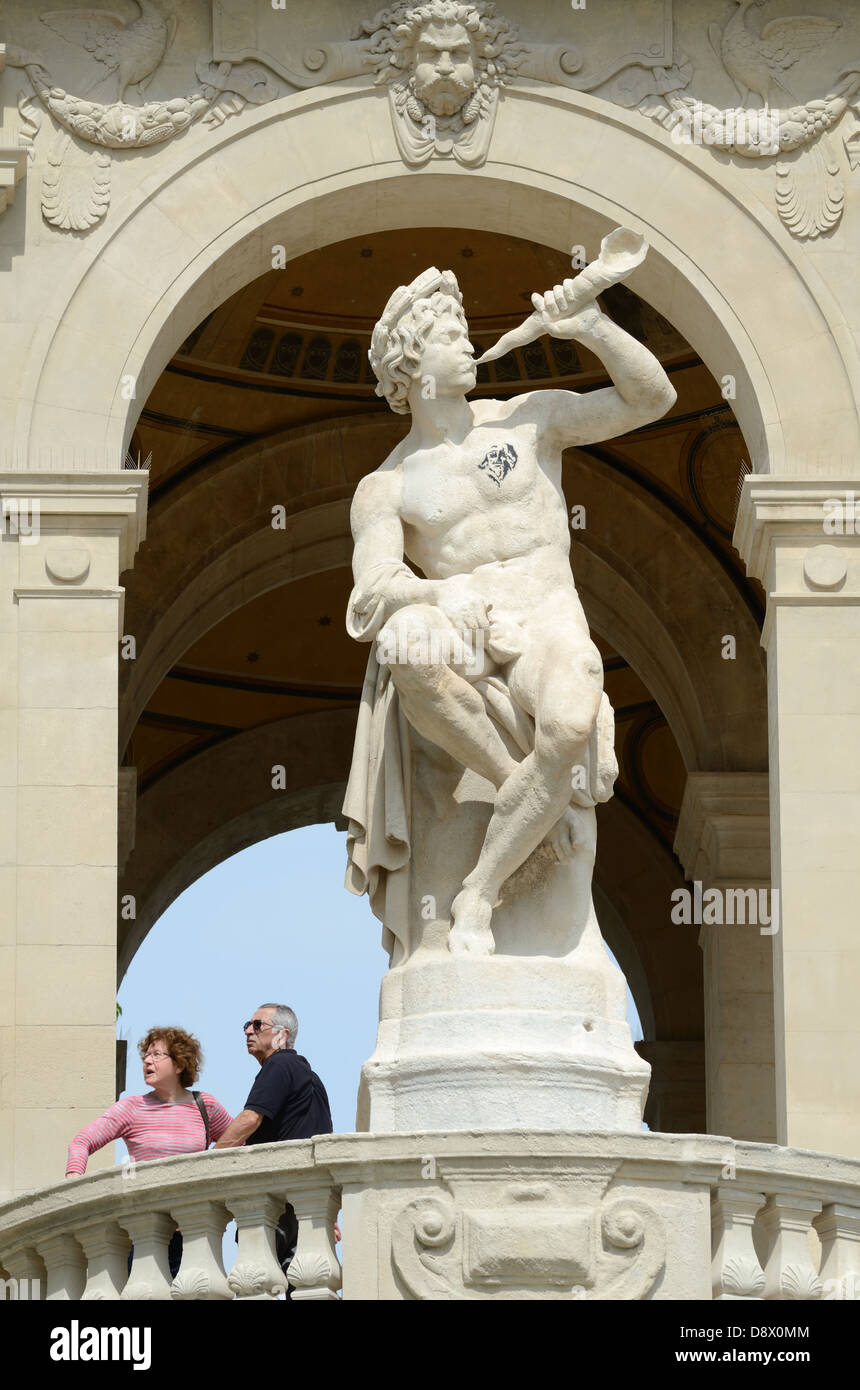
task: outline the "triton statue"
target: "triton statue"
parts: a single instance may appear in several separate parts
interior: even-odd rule
[[[373,642],[344,810],[350,822],[348,887],[366,892],[394,938],[404,934],[378,898],[385,874],[399,869],[410,849],[410,730],[492,785],[495,797],[479,857],[453,896],[448,946],[451,952],[490,955],[495,947],[491,921],[507,880],[543,842],[562,862],[593,841],[594,804],[609,798],[616,774],[613,715],[603,690],[602,658],[592,641],[571,572],[568,516],[561,485],[562,450],[614,437],[660,418],[675,402],[676,393],[654,355],[601,312],[595,296],[640,263],[648,248],[637,234],[620,228],[604,241],[600,258],[580,274],[533,298],[534,314],[497,349],[546,333],[585,344],[605,365],[614,385],[585,395],[559,389],[540,389],[505,400],[466,400],[476,383],[476,365],[455,275],[432,268],[392,295],[373,333],[370,359],[381,393],[395,412],[411,415],[411,430],[379,468],[359,483],[352,506],[354,584],[346,621],[356,640]]]

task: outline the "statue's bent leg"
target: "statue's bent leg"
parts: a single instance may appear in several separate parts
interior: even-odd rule
[[[590,645],[562,654],[555,643],[547,646],[541,655],[539,667],[534,676],[536,737],[534,751],[515,767],[499,792],[476,868],[465,878],[462,892],[454,899],[449,947],[454,952],[492,953],[494,946],[490,923],[503,884],[559,821],[571,801],[571,769],[584,762],[602,691],[602,666],[597,651]]]
[[[458,636],[448,617],[432,605],[411,605],[396,612],[379,634],[379,649],[391,670],[392,678],[409,722],[425,738],[499,788],[517,765],[486,711],[482,696],[453,665],[459,663]]]

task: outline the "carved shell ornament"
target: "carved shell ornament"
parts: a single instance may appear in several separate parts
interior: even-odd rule
[[[860,86],[860,59],[842,70],[832,91],[825,97],[800,103],[785,84],[782,75],[806,53],[828,44],[841,26],[837,22],[814,16],[793,16],[762,23],[756,14],[768,0],[734,0],[738,7],[723,29],[712,23],[708,28],[709,40],[727,75],[734,81],[744,104],[754,97],[764,103],[756,108],[744,105],[723,110],[677,90],[645,98],[639,105],[640,112],[667,127],[676,143],[703,145],[715,151],[751,159],[776,159],[775,201],[780,219],[792,234],[803,239],[815,238],[835,228],[841,219],[845,197],[839,159],[828,133],[852,106],[857,112],[856,100]],[[860,133],[856,129],[844,140],[850,169],[856,166],[854,155]]]
[[[186,1272],[180,1271],[173,1281],[170,1290],[172,1299],[180,1301],[189,1301],[206,1299],[211,1289],[210,1279],[204,1271],[198,1268]]]
[[[322,1254],[318,1252],[312,1252],[307,1254],[297,1254],[290,1262],[288,1273],[289,1282],[296,1287],[306,1288],[321,1287],[327,1285],[333,1272],[329,1260]]]
[[[246,1261],[235,1264],[229,1273],[227,1281],[229,1288],[239,1297],[258,1297],[262,1295],[276,1296],[285,1286],[285,1281],[282,1277],[279,1283],[261,1264]]]
[[[723,1264],[721,1274],[723,1291],[739,1298],[759,1299],[763,1294],[766,1282],[764,1273],[758,1261],[752,1256],[735,1255],[729,1257]]]

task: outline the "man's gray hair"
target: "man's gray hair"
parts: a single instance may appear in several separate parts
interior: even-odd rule
[[[295,1012],[288,1006],[278,1003],[266,1003],[259,1007],[273,1010],[272,1022],[275,1028],[287,1030],[289,1035],[287,1045],[289,1049],[294,1047],[298,1029],[298,1021]]]

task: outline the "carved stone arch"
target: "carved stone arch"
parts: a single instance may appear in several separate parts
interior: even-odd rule
[[[368,231],[424,225],[473,225],[542,241],[558,250],[580,243],[592,249],[611,226],[627,221],[648,234],[653,249],[630,286],[678,327],[718,379],[729,373],[737,380],[735,407],[755,471],[839,473],[844,457],[860,453],[857,352],[843,313],[790,238],[730,167],[694,147],[679,146],[646,119],[578,93],[543,86],[512,90],[501,104],[489,158],[481,170],[453,171],[439,161],[420,172],[405,169],[396,148],[385,104],[365,81],[290,95],[208,135],[177,143],[171,152],[91,237],[60,286],[29,351],[14,444],[32,468],[53,468],[51,449],[61,437],[76,468],[119,467],[140,408],[166,361],[211,309],[269,265],[272,244],[285,244],[290,258],[343,238],[345,228]],[[795,370],[800,348],[817,359],[815,374]],[[134,377],[137,404],[123,399],[119,381]],[[104,328],[104,308],[120,299],[125,310]],[[816,449],[824,427],[831,447],[827,460]],[[273,196],[273,170],[281,186]]]

